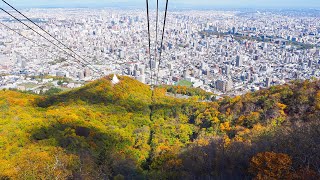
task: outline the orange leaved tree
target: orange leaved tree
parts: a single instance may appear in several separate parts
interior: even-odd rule
[[[249,172],[255,176],[254,180],[255,179],[259,180],[266,179],[286,179],[289,175],[292,162],[291,158],[287,154],[270,152],[262,152],[264,153],[259,153],[251,159],[249,170]]]

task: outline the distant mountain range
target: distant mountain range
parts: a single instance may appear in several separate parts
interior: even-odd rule
[[[169,10],[184,10],[186,9],[201,10],[249,10],[256,9],[260,10],[271,9],[284,10],[288,9],[301,10],[319,10],[320,6],[316,4],[309,4],[310,6],[305,3],[306,6],[294,5],[294,3],[290,4],[280,5],[268,5],[260,4],[256,5],[240,4],[242,5],[229,3],[230,4],[211,4],[213,3],[206,4],[205,2],[201,3],[176,2],[172,1],[173,2],[169,2]],[[146,7],[145,1],[133,2],[135,1],[124,2],[118,1],[120,2],[105,2],[101,1],[95,2],[83,2],[79,1],[77,2],[71,1],[73,2],[59,1],[51,1],[53,2],[47,1],[49,2],[45,2],[17,3],[13,4],[17,7],[22,8],[108,8],[131,9],[145,9]],[[149,7],[155,10],[156,6],[156,2],[150,2]],[[164,2],[160,2],[160,8],[164,9]]]

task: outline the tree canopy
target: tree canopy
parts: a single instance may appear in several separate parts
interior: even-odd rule
[[[156,88],[152,93],[150,87],[128,77],[119,77],[120,83],[114,85],[110,82],[113,76],[107,76],[75,90],[49,95],[37,95],[5,90],[0,95],[0,179],[138,179],[231,179],[286,179],[297,179],[305,177],[309,179],[319,179],[320,167],[320,120],[320,81],[312,81],[297,82],[235,97],[226,97],[218,101],[202,101],[200,97],[213,96],[197,89],[165,86]],[[168,92],[186,94],[192,97],[187,99],[180,99],[167,95]]]

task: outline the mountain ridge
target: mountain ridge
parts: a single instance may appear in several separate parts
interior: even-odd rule
[[[102,179],[106,178],[147,179],[167,179],[224,178],[248,179],[260,177],[271,178],[295,178],[307,176],[317,179],[320,167],[317,163],[320,158],[319,151],[320,84],[319,80],[314,81],[294,82],[290,85],[274,86],[269,89],[234,97],[226,97],[222,100],[210,102],[198,102],[207,95],[201,94],[188,99],[179,99],[165,95],[167,91],[187,94],[188,89],[181,87],[161,87],[155,88],[153,97],[150,87],[128,77],[119,76],[120,83],[111,85],[112,76],[107,76],[81,88],[51,96],[30,95],[6,90],[0,94],[0,165],[0,179],[49,179],[53,178],[64,179]],[[274,158],[285,160],[286,164],[273,163],[284,170],[276,173],[256,161],[267,161]],[[307,156],[307,161],[300,160]]]

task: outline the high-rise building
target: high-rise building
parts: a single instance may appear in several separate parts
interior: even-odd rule
[[[140,67],[139,68],[140,74],[143,75],[145,74],[145,68],[146,67],[142,66]]]
[[[137,64],[134,65],[134,70],[139,70],[139,65]]]
[[[239,54],[236,58],[236,67],[238,67],[242,66],[243,62],[243,57],[240,55]]]
[[[119,57],[120,59],[124,59],[125,55],[123,50],[120,50],[119,53]]]
[[[146,80],[145,75],[140,75],[139,77],[138,75],[136,79],[141,82],[144,83],[146,83]]]
[[[185,79],[189,77],[189,73],[188,70],[184,70],[183,72],[183,76]]]
[[[79,72],[78,73],[78,78],[80,79],[84,79],[84,73],[85,72],[81,71]]]
[[[234,27],[232,29],[232,34],[236,34],[237,33],[237,29],[238,28]]]
[[[157,62],[155,60],[151,60],[151,65],[152,69],[157,68]]]
[[[84,71],[84,77],[89,77],[93,74],[91,74],[91,70],[88,68],[87,67]]]
[[[227,77],[230,73],[230,66],[228,65],[225,66],[225,71],[224,72]]]
[[[224,86],[225,82],[222,80],[218,80],[214,83],[217,85],[215,85],[217,90],[224,92],[225,88],[224,89],[225,85]]]
[[[309,60],[308,63],[308,67],[311,68],[312,66],[312,60]]]
[[[26,68],[27,64],[26,60],[21,60],[21,68]]]
[[[266,80],[266,87],[270,87],[271,85],[271,80],[272,82],[271,78],[267,77]]]
[[[226,81],[225,90],[225,92],[228,92],[232,90],[233,88],[233,83],[231,79],[230,79]]]
[[[222,92],[227,92],[231,90],[233,85],[233,84],[232,80],[217,80],[216,83],[216,89],[217,89]]]
[[[138,55],[138,59],[140,62],[143,61],[144,57],[142,53],[139,53]]]

